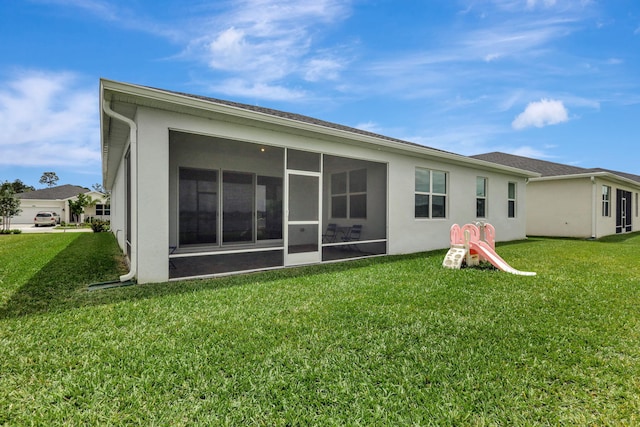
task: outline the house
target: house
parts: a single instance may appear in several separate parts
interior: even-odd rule
[[[77,198],[78,194],[86,194],[99,202],[94,206],[85,207],[85,217],[96,217],[107,220],[110,219],[110,211],[108,203],[104,194],[80,186],[70,185],[57,186],[23,193],[19,193],[16,195],[20,200],[21,213],[13,218],[12,222],[18,224],[33,224],[35,215],[41,211],[53,211],[60,215],[61,221],[67,222],[71,222],[71,213],[69,209],[69,201]]]
[[[497,152],[476,155],[471,157],[507,166],[519,168],[539,173],[540,177],[530,178],[527,185],[527,234],[531,236],[549,236],[587,238],[598,238],[609,235],[634,231],[634,222],[637,228],[639,211],[638,199],[640,191],[640,176],[627,173],[598,168],[584,168]]]
[[[500,240],[525,239],[526,180],[539,174],[472,158],[304,116],[266,108],[102,79],[100,83],[101,139],[104,187],[111,191],[111,228],[130,263],[130,272],[120,278],[142,283],[212,276],[381,255],[410,253],[448,247],[450,225],[482,219],[494,223]]]

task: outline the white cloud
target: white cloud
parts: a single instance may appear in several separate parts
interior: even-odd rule
[[[336,60],[332,59],[315,58],[317,59],[312,59],[306,64],[304,78],[308,81],[315,82],[323,80],[338,80],[339,74],[343,67],[343,64]]]
[[[516,155],[524,157],[534,158],[541,159],[548,159],[553,157],[536,148],[529,146],[520,146],[522,147],[509,148],[502,150],[510,154]]]
[[[112,24],[135,31],[140,31],[174,40],[180,40],[183,33],[182,29],[178,30],[172,29],[167,25],[160,24],[145,17],[145,14],[137,12],[129,8],[130,5],[117,4],[111,0],[29,0],[36,3],[47,3],[70,8],[75,8],[84,11]]]
[[[503,55],[499,53],[490,53],[486,55],[485,54],[484,61],[487,62],[491,62],[498,59]]]
[[[545,6],[546,7],[551,7],[555,5],[556,4],[556,0],[527,0],[527,7],[530,8],[534,8],[538,5],[540,4]]]
[[[433,127],[419,135],[411,136],[400,136],[400,138],[409,141],[430,147],[464,155],[468,155],[477,154],[482,152],[497,151],[493,147],[492,141],[498,138],[505,134],[504,128],[486,123],[477,123],[470,119],[461,122],[454,126],[444,125],[439,128]]]
[[[381,127],[377,123],[370,121],[356,124],[354,128],[369,132],[380,134],[383,132]]]
[[[319,0],[312,2],[302,2],[295,0],[243,0],[228,3],[229,8],[226,12],[217,14],[203,26],[200,34],[195,37],[186,50],[185,55],[199,58],[214,70],[233,74],[233,80],[243,80],[242,86],[246,89],[256,87],[256,91],[247,95],[260,96],[264,87],[279,87],[278,82],[290,77],[299,77],[311,82],[337,79],[342,68],[341,61],[334,55],[328,55],[325,48],[321,53],[316,52],[318,28],[323,29],[337,21],[345,19],[349,13],[345,2],[336,0]],[[228,89],[222,92],[229,94]]]
[[[540,128],[549,125],[553,125],[568,121],[568,112],[562,101],[546,99],[541,99],[540,101],[529,103],[524,111],[516,117],[512,124],[513,129],[520,130],[529,127],[535,126]]]
[[[31,166],[42,165],[75,165],[79,168],[92,164],[99,168],[99,126],[97,114],[97,90],[79,85],[77,77],[69,73],[57,73],[33,71],[28,71],[16,78],[5,80],[0,85],[0,129],[4,130],[0,134],[0,164]]]
[[[460,43],[461,47],[457,50],[464,57],[474,59],[479,58],[486,62],[505,57],[511,57],[515,55],[527,55],[536,54],[537,49],[544,48],[552,42],[568,35],[571,31],[570,26],[576,19],[567,17],[553,17],[555,18],[524,21],[514,20],[486,27],[467,33]]]
[[[304,91],[291,89],[278,85],[274,85],[261,82],[253,82],[243,79],[227,79],[216,85],[209,86],[209,90],[233,96],[248,97],[254,97],[262,99],[275,100],[286,100],[291,101],[303,98],[306,94]]]

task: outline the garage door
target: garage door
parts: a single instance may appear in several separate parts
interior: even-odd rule
[[[22,211],[19,215],[12,218],[11,221],[14,224],[33,224],[34,218],[38,212],[43,211],[53,211],[61,215],[61,211],[59,206],[54,206],[34,207],[28,206],[30,207],[21,207]]]

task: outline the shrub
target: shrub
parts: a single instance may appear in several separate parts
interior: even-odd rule
[[[22,230],[18,229],[14,229],[10,230],[10,233],[13,234],[21,234],[22,232]]]
[[[106,220],[97,219],[93,219],[90,224],[93,231],[96,232],[108,232],[110,229],[110,222]]]

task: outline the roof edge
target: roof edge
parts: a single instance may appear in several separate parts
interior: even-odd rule
[[[394,138],[372,133],[363,133],[341,129],[330,127],[315,123],[309,123],[291,118],[283,117],[218,102],[214,99],[204,99],[200,97],[134,84],[100,78],[100,100],[104,100],[104,91],[112,91],[192,108],[211,111],[229,115],[239,116],[251,120],[273,124],[358,141],[382,147],[416,154],[429,155],[452,163],[472,165],[483,169],[503,172],[529,178],[541,176],[538,173],[503,165],[458,154]],[[345,128],[349,127],[338,125]]]
[[[597,177],[606,178],[610,178],[614,181],[623,182],[632,186],[640,188],[640,182],[636,181],[614,173],[610,172],[602,171],[596,172],[588,172],[577,174],[556,175],[550,176],[542,176],[535,178],[531,178],[530,181],[534,182],[549,181],[560,180],[579,179]]]

